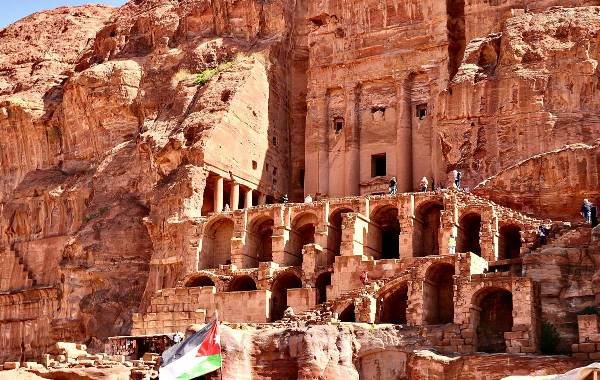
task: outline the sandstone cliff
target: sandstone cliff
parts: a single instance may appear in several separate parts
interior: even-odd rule
[[[200,255],[205,217],[223,208],[215,194],[225,192],[233,208],[271,202],[285,193],[302,200],[305,170],[330,163],[304,154],[316,150],[325,139],[331,139],[331,177],[343,172],[354,179],[356,167],[339,152],[355,150],[359,134],[375,150],[390,140],[387,129],[415,118],[414,146],[428,146],[412,163],[411,145],[396,144],[397,163],[415,175],[406,184],[409,190],[422,171],[442,184],[452,168],[463,170],[465,183],[479,195],[539,217],[573,219],[582,196],[600,201],[598,177],[598,74],[600,11],[595,1],[570,1],[571,8],[549,8],[557,1],[535,1],[525,12],[517,1],[491,2],[421,2],[371,1],[351,2],[224,0],[135,0],[118,9],[98,6],[63,8],[33,15],[0,31],[0,267],[0,361],[39,357],[52,342],[69,339],[100,348],[105,337],[131,333],[132,313],[145,311],[149,298],[159,289],[179,286]],[[483,365],[480,357],[453,359],[408,353],[421,346],[423,338],[406,331],[378,330],[350,326],[316,326],[296,331],[228,332],[226,351],[233,377],[251,371],[263,378],[358,378],[362,376],[430,378],[422,363],[440,378],[457,378],[461,372]],[[541,285],[542,317],[555,322],[569,344],[575,341],[574,314],[581,308],[598,302],[597,244],[591,243],[587,229],[525,258],[523,274]],[[357,195],[354,189],[388,187],[387,179],[334,185],[341,195]],[[355,133],[346,135],[329,131],[329,117],[343,117]],[[541,358],[540,363],[559,373],[577,364],[567,359]],[[485,363],[491,372],[511,359],[500,355]],[[419,122],[412,108],[423,105],[432,118]],[[307,183],[318,185],[330,177],[306,177]],[[241,236],[232,236],[229,245],[241,244]],[[397,98],[409,92],[411,103]]]

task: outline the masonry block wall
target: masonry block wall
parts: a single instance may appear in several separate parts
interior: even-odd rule
[[[186,267],[184,275],[179,275],[178,287],[159,292],[152,298],[147,313],[136,317],[135,332],[155,332],[161,321],[168,321],[164,328],[181,329],[185,323],[209,318],[216,309],[223,321],[265,323],[281,318],[284,308],[291,307],[296,315],[319,308],[319,302],[331,302],[330,310],[345,318],[372,323],[401,323],[420,328],[444,325],[427,333],[435,346],[447,352],[472,352],[476,351],[529,353],[537,350],[537,321],[533,286],[530,280],[502,272],[484,274],[498,258],[498,247],[503,237],[497,232],[503,223],[517,224],[532,239],[539,222],[465,193],[446,191],[438,193],[408,194],[335,199],[307,204],[267,205],[220,213],[197,221],[202,235],[195,267]],[[451,235],[457,236],[459,248],[454,255],[449,254],[445,240]],[[524,240],[525,248],[534,241]]]

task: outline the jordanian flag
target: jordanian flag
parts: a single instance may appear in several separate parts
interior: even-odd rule
[[[187,380],[195,378],[219,369],[222,363],[221,354],[220,338],[218,332],[218,321],[213,321],[197,332],[185,340],[164,351],[161,357],[161,365],[159,371],[159,380]]]

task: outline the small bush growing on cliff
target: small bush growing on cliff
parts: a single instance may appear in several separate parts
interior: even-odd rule
[[[542,326],[540,346],[541,352],[545,354],[554,354],[558,352],[556,350],[560,340],[559,334],[554,325],[548,322],[543,321]]]
[[[579,315],[600,315],[600,308],[599,308],[595,306],[588,306],[576,314]]]
[[[195,79],[194,84],[201,86],[205,84],[211,80],[215,75],[222,71],[229,69],[233,65],[234,61],[228,61],[220,64],[216,67],[207,69],[198,74]]]
[[[97,212],[89,214],[84,217],[85,222],[88,222],[106,213],[109,209],[109,207],[100,207],[97,211]]]

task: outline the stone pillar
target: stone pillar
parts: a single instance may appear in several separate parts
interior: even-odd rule
[[[357,322],[368,323],[375,323],[376,314],[377,306],[377,302],[375,298],[369,295],[365,295],[355,300],[355,316]]]
[[[411,99],[412,75],[395,77],[398,117],[397,116],[396,135],[396,173],[398,192],[408,192],[413,191],[412,168],[412,106]]]
[[[259,205],[265,205],[266,203],[266,194],[262,193],[259,193],[259,197],[258,202]]]
[[[244,202],[244,208],[248,208],[252,207],[252,198],[253,190],[249,188],[245,191],[244,197],[245,195]]]
[[[414,216],[414,195],[411,195],[407,198],[402,198],[401,202],[398,206],[400,218],[399,219],[400,228],[399,245],[399,258],[408,258],[413,257],[414,253],[413,247],[414,233],[414,227],[415,223]]]
[[[360,135],[357,112],[358,107],[357,90],[356,84],[352,83],[346,87],[345,93],[346,101],[345,120],[346,124],[345,129],[346,149],[346,153],[344,179],[345,196],[354,195],[360,195]]]
[[[218,176],[216,179],[213,197],[214,203],[214,211],[217,212],[222,212],[223,210],[223,191],[224,181],[223,177]]]
[[[231,210],[236,210],[238,209],[239,201],[239,184],[235,182],[231,182],[230,200],[230,204]]]
[[[316,91],[310,91],[307,95],[306,135],[305,146],[305,178],[304,195],[311,194],[314,199],[316,194],[327,195],[329,188],[329,179],[328,134],[330,123],[328,112],[328,103],[329,93],[323,89],[319,89]]]
[[[479,240],[481,252],[481,257],[485,259],[489,262],[496,261],[497,258],[495,252],[495,230],[493,225],[496,218],[490,213],[486,212],[481,214],[480,240]]]

